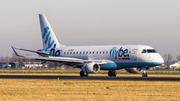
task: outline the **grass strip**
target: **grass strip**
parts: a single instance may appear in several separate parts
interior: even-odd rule
[[[10,101],[15,100],[22,101],[26,100],[47,101],[51,100],[54,101],[93,101],[112,101],[131,100],[144,100],[158,100],[156,101],[163,100],[180,100],[180,83],[178,82],[146,81],[108,81],[86,80],[39,80],[13,79],[0,79],[0,90],[1,88],[0,96],[1,94],[0,99],[3,100]]]

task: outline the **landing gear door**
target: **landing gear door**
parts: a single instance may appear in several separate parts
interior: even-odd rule
[[[138,60],[137,55],[137,53],[138,49],[134,49],[133,52],[133,57],[132,57],[134,61],[137,61]]]

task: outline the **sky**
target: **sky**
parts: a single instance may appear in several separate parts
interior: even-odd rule
[[[38,14],[45,14],[59,41],[60,42],[66,45],[72,46],[85,45],[108,45],[131,44],[135,44],[148,45],[154,47],[162,56],[167,53],[171,53],[174,59],[180,54],[180,1],[178,0],[1,0],[0,3],[0,56],[11,56],[12,52],[11,46],[24,48],[31,49],[35,50],[42,49],[42,42]]]

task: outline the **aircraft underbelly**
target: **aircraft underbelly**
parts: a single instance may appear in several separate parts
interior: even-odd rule
[[[124,63],[126,62],[122,63],[108,63],[104,65],[101,65],[100,68],[102,70],[111,70],[109,69],[113,70],[117,70],[120,69],[127,68],[130,67],[128,68],[135,67],[148,67],[146,66],[150,67],[160,65],[163,63],[159,62],[130,62],[132,63],[128,62]]]

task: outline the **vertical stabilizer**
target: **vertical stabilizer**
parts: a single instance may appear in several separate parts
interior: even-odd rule
[[[42,37],[43,47],[44,49],[53,48],[54,47],[55,48],[63,46],[63,45],[60,44],[57,39],[48,21],[45,15],[43,14],[39,14],[40,25],[41,29],[41,33]]]

